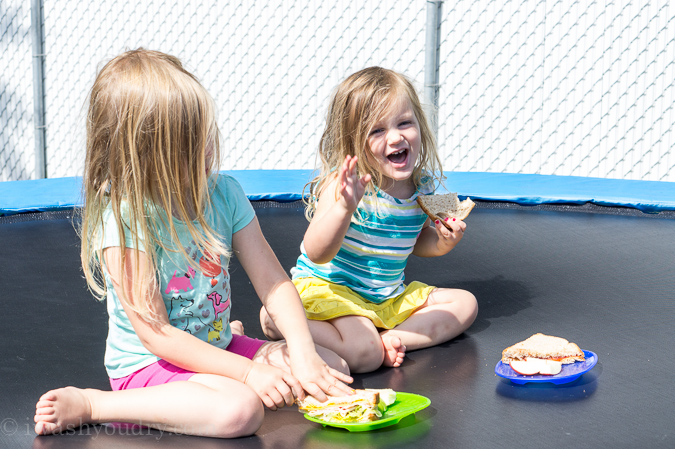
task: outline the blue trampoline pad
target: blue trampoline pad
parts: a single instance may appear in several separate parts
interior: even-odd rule
[[[592,203],[605,206],[615,206],[635,208],[644,212],[657,212],[665,210],[675,210],[675,183],[669,182],[625,180],[528,174],[448,172],[445,189],[476,200],[513,202],[522,205],[555,204],[561,203],[572,204]],[[36,180],[5,182],[0,183],[0,216],[26,212],[66,209],[81,205],[81,177],[68,177]],[[302,198],[303,188],[313,175],[312,170],[234,170],[223,172],[233,176],[239,181],[250,200],[272,200],[280,202],[296,201]]]

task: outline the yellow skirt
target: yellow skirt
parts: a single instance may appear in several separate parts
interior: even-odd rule
[[[327,320],[350,315],[359,315],[370,319],[377,328],[391,329],[406,320],[412,313],[426,302],[429,294],[436,288],[416,281],[407,286],[402,294],[378,304],[366,300],[348,287],[335,284],[316,278],[302,278],[293,280],[301,298],[308,319],[317,320]]]

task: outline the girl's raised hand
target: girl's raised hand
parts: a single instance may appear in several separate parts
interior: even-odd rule
[[[266,407],[273,410],[294,404],[295,397],[302,394],[303,388],[299,380],[289,373],[279,368],[270,365],[259,363],[253,363],[243,382],[256,392]]]
[[[339,201],[351,214],[355,211],[359,202],[363,196],[367,185],[371,179],[371,175],[367,174],[359,179],[356,168],[358,157],[347,155],[342,165],[338,174],[338,182],[337,189],[340,195]]]

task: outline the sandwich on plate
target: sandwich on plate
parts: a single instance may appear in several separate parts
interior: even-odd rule
[[[328,396],[328,401],[320,402],[312,396],[308,396],[302,401],[296,401],[300,412],[323,421],[338,423],[362,423],[374,421],[382,417],[388,406],[395,402],[396,393],[390,389],[376,390],[372,389],[356,390],[353,395],[335,396]]]
[[[443,223],[446,227],[451,228],[445,221],[446,218],[455,218],[459,220],[463,220],[469,215],[475,204],[470,198],[460,201],[457,193],[447,193],[449,194],[425,195],[421,195],[417,197],[417,202],[424,212],[434,221],[438,220]]]
[[[575,344],[563,338],[537,333],[525,340],[503,350],[502,355],[502,363],[509,364],[513,370],[522,375],[532,375],[536,374],[553,375],[560,373],[562,365],[586,360],[583,351]]]

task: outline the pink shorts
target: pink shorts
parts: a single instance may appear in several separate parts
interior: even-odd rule
[[[114,391],[160,385],[176,381],[185,381],[190,379],[195,373],[178,367],[162,359],[125,377],[114,379],[110,379],[111,386]],[[252,359],[260,348],[266,341],[245,336],[233,335],[231,341],[226,350],[233,353]]]

